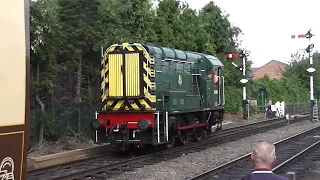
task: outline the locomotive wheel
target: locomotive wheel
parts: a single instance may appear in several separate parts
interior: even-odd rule
[[[203,136],[202,132],[198,133],[195,133],[193,136],[194,140],[197,142],[201,141],[203,137]]]
[[[209,139],[211,135],[211,127],[207,130],[203,130],[203,138],[205,139]]]
[[[181,133],[179,136],[179,141],[184,145],[189,143],[190,141],[190,136],[186,133]]]
[[[169,142],[165,144],[165,147],[168,149],[173,148],[175,144],[176,140],[176,138],[171,138],[173,139],[169,140]]]

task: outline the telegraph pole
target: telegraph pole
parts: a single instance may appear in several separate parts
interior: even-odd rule
[[[238,70],[242,71],[243,77],[240,81],[243,85],[243,96],[242,100],[243,114],[243,119],[248,119],[247,108],[247,104],[246,89],[246,84],[248,81],[248,79],[246,77],[246,69],[247,55],[243,52],[245,51],[242,51],[238,54],[227,54],[224,56],[228,59],[242,58],[242,66],[239,67],[238,65],[233,62],[232,63]]]
[[[313,121],[314,117],[314,111],[313,113],[315,103],[314,98],[313,78],[313,74],[316,70],[313,66],[313,64],[312,51],[314,47],[314,44],[309,44],[307,48],[305,49],[306,51],[309,55],[309,60],[310,66],[307,70],[308,73],[309,71],[310,79],[310,113],[311,121]],[[311,28],[306,34],[302,34],[298,35],[297,34],[297,38],[304,38],[309,39],[309,42],[314,35],[311,32]],[[292,35],[291,37],[293,40],[296,36],[294,35]]]

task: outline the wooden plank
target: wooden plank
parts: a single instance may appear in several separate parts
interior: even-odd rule
[[[109,145],[99,145],[101,146],[87,148],[74,150],[66,152],[57,153],[38,157],[31,157],[29,163],[30,161],[30,168],[35,169],[43,168],[48,167],[69,163],[81,160],[95,157],[100,155],[106,153],[112,149]]]

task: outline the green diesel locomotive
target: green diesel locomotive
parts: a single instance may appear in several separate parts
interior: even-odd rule
[[[189,142],[190,138],[198,141],[209,136],[212,130],[212,126],[217,125],[217,130],[221,129],[223,120],[225,99],[224,92],[224,65],[216,57],[205,54],[174,49],[163,47],[159,47],[135,43],[112,44],[103,54],[101,61],[101,70],[102,110],[96,112],[96,119],[90,122],[95,131],[95,143],[108,142],[115,146],[124,149],[133,145],[139,147],[146,145],[163,145],[168,148],[172,147],[177,141],[184,144]]]

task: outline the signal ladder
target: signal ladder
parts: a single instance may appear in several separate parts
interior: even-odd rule
[[[313,121],[318,121],[318,106],[317,99],[314,99],[314,103],[315,103],[313,107]]]

